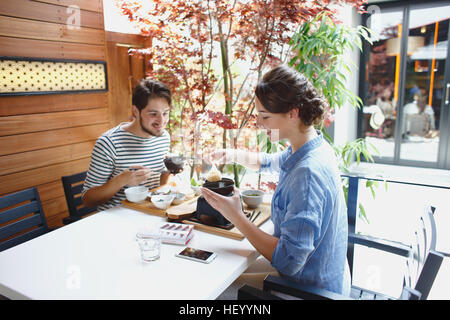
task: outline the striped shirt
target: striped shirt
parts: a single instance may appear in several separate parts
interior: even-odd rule
[[[90,165],[82,192],[83,196],[87,190],[96,186],[102,186],[108,181],[133,165],[141,165],[149,168],[153,170],[159,170],[165,168],[163,160],[169,151],[170,145],[170,134],[165,130],[161,137],[154,136],[147,138],[136,136],[120,127],[126,123],[121,124],[109,130],[101,135],[96,142],[92,152]],[[98,206],[98,210],[104,210],[120,204],[126,197],[124,192],[125,186],[108,201]],[[151,189],[160,185],[160,173],[154,172],[150,179],[140,184]]]

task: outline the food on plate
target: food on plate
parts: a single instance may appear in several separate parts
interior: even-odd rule
[[[155,195],[151,197],[151,201],[158,209],[162,209],[164,210],[168,208],[171,204],[175,197],[172,195]]]

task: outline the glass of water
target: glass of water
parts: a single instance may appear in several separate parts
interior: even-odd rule
[[[143,229],[138,231],[136,235],[136,239],[138,243],[140,249],[141,257],[142,261],[147,262],[156,260],[160,258],[161,244],[161,233],[159,229]]]

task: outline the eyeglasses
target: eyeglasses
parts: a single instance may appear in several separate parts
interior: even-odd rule
[[[147,115],[152,118],[156,118],[160,116],[161,115],[163,117],[168,117],[170,113],[170,110],[169,110],[162,112],[163,113],[156,111],[152,111],[146,112]]]

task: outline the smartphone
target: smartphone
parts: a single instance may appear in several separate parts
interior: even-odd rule
[[[216,258],[217,254],[213,252],[206,251],[189,247],[186,247],[184,250],[177,254],[175,255],[178,257],[187,259],[204,263],[209,263]]]

